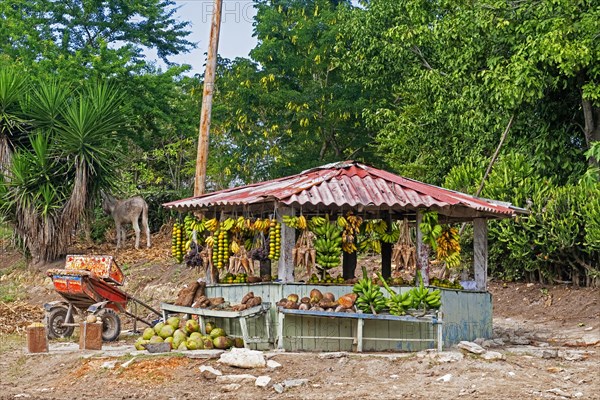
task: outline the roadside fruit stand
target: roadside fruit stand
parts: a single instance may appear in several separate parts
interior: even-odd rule
[[[182,220],[175,224],[173,231],[172,253],[176,260],[205,271],[207,284],[205,295],[211,298],[225,298],[234,308],[249,291],[271,305],[269,318],[276,322],[280,348],[297,350],[407,350],[453,344],[459,341],[491,336],[492,313],[491,296],[486,290],[487,274],[487,220],[512,217],[525,211],[505,203],[479,198],[412,180],[353,161],[346,161],[315,168],[295,175],[215,192],[163,204],[168,208],[182,212]],[[459,283],[447,280],[447,271],[462,264],[458,223],[473,223],[473,273],[475,290],[465,291]],[[372,277],[361,264],[365,253],[381,255],[381,266]],[[262,321],[245,328],[260,336],[270,333]],[[237,332],[234,324],[232,334],[248,337],[248,333]],[[312,295],[317,292],[325,296],[316,301]],[[443,271],[434,276],[432,265]],[[286,317],[292,317],[294,323],[284,323]]]

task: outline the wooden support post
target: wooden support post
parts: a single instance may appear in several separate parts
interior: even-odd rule
[[[488,261],[488,248],[487,219],[478,218],[473,220],[474,234],[474,274],[477,290],[485,291],[487,287]]]
[[[355,272],[357,264],[357,252],[349,253],[343,252],[343,270],[342,275],[345,280],[355,278]]]
[[[282,223],[282,216],[286,215],[293,216],[294,214],[294,209],[290,207],[279,207],[277,210],[278,220],[281,224],[281,247],[280,256],[278,264],[278,278],[283,282],[294,282],[294,267],[292,255],[292,251],[295,245],[295,229],[288,226]]]
[[[420,229],[420,225],[422,221],[422,210],[418,210],[416,218],[416,230],[417,236],[416,240],[417,256],[417,270],[421,271],[422,278],[425,285],[429,285],[429,262],[428,257],[429,249],[429,245],[426,245],[423,241],[423,234]]]

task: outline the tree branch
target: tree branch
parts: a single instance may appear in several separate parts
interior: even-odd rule
[[[421,59],[422,63],[423,66],[427,69],[431,71],[435,71],[439,73],[443,76],[447,76],[447,74],[441,71],[437,70],[436,70],[432,67],[431,66],[425,58],[421,50],[418,46],[414,45],[411,47],[411,51],[415,54]]]

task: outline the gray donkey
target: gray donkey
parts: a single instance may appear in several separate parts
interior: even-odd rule
[[[142,226],[146,234],[147,242],[147,247],[151,248],[150,236],[150,232],[148,224],[148,205],[142,197],[136,196],[129,199],[119,200],[107,194],[102,193],[102,207],[105,213],[112,216],[116,224],[117,244],[117,249],[121,246],[121,241],[125,242],[126,236],[125,230],[121,225],[131,223],[135,232],[136,237],[135,248],[139,250],[140,235],[139,218],[142,217]]]

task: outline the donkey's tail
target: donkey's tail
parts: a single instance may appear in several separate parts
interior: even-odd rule
[[[147,203],[144,199],[143,201],[142,208],[142,226],[145,231],[145,232],[147,239],[147,247],[150,248],[151,246],[150,232],[148,218],[148,207]]]

